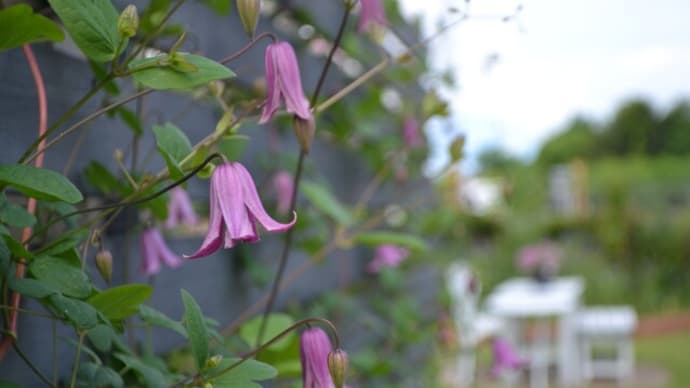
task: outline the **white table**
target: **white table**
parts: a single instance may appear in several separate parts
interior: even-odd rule
[[[580,382],[579,364],[575,325],[575,315],[580,305],[581,296],[584,289],[584,281],[578,277],[558,277],[544,284],[537,283],[531,278],[522,277],[509,279],[495,288],[487,298],[486,307],[488,313],[501,317],[517,326],[522,321],[528,319],[549,319],[554,318],[558,320],[558,332],[556,361],[560,385],[568,387],[576,385]],[[546,386],[545,382],[534,381],[535,376],[546,380],[546,374],[540,377],[532,372],[532,386]],[[507,333],[510,340],[517,341],[517,332]]]

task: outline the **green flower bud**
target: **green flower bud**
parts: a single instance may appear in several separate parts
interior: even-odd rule
[[[328,358],[328,366],[331,377],[336,388],[342,388],[344,383],[346,371],[348,366],[348,360],[347,353],[341,349],[337,349],[329,353]]]
[[[210,370],[219,366],[223,358],[223,356],[221,355],[214,355],[206,360],[205,367],[205,369]]]
[[[102,250],[97,253],[95,258],[96,266],[100,274],[106,283],[110,284],[112,276],[112,254],[107,250]]]
[[[261,4],[261,0],[236,0],[237,10],[244,29],[250,38],[253,38],[260,12]]]
[[[315,132],[315,125],[313,117],[308,119],[304,119],[296,115],[295,114],[293,121],[293,128],[299,144],[300,144],[301,150],[306,153],[309,153]]]
[[[130,4],[125,8],[119,16],[117,23],[118,32],[120,36],[129,38],[135,35],[138,29],[139,24],[139,20],[136,5]]]

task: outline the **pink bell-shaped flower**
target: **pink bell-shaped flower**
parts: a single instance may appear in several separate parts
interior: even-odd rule
[[[360,0],[361,5],[357,31],[362,32],[367,30],[371,24],[379,25],[383,25],[387,24],[385,13],[381,0]]]
[[[525,365],[525,361],[520,358],[516,351],[510,343],[504,339],[500,338],[494,338],[492,347],[493,353],[493,363],[490,372],[492,376],[497,377],[501,375],[505,371],[520,369]]]
[[[198,218],[195,212],[190,198],[187,191],[178,186],[174,188],[170,191],[170,200],[168,203],[168,216],[165,225],[168,229],[173,228],[181,224],[189,226],[192,226],[198,223]]]
[[[280,171],[273,176],[273,186],[277,196],[277,211],[281,214],[287,214],[290,210],[291,201],[294,188],[294,178],[288,171]]]
[[[311,327],[302,332],[300,339],[300,355],[302,370],[303,388],[334,388],[334,384],[329,370],[328,357],[332,350],[332,346],[329,338],[325,331],[317,327]]]
[[[282,232],[293,226],[296,221],[296,213],[290,223],[281,223],[276,221],[267,214],[259,198],[255,184],[250,174],[243,165],[237,162],[226,162],[216,167],[211,177],[210,192],[210,216],[208,232],[199,250],[191,256],[184,256],[192,259],[208,256],[217,250],[224,244],[224,248],[230,248],[240,242],[254,242],[259,240],[259,235],[255,224],[258,222],[265,229],[270,232]]]
[[[144,230],[141,236],[140,244],[141,248],[141,272],[149,276],[154,275],[160,272],[162,262],[173,268],[175,268],[183,264],[182,260],[168,248],[159,230],[153,226]]]
[[[309,108],[309,103],[304,93],[302,85],[298,62],[293,48],[289,43],[284,41],[270,44],[266,47],[265,56],[266,86],[267,97],[259,123],[262,124],[269,122],[280,106],[282,98],[285,102],[287,112],[291,113],[306,121],[312,120],[312,114]]]
[[[406,117],[403,123],[403,139],[407,147],[412,149],[422,147],[424,144],[424,140],[421,135],[419,125],[416,119],[412,117]]]
[[[367,271],[371,273],[377,273],[383,268],[396,268],[409,254],[409,250],[392,244],[384,244],[386,245],[381,245],[376,248],[374,258],[367,264]]]

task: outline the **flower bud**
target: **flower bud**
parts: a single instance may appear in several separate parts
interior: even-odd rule
[[[112,276],[112,255],[110,251],[106,250],[102,250],[97,253],[95,258],[96,266],[100,274],[106,283],[110,284]]]
[[[260,12],[261,4],[261,0],[236,0],[237,10],[244,29],[250,38],[253,38]]]
[[[211,357],[207,359],[205,363],[205,367],[206,369],[210,370],[219,366],[223,358],[223,356],[219,354]]]
[[[137,31],[139,24],[139,20],[136,6],[132,4],[128,4],[119,16],[117,23],[118,33],[123,37],[131,37],[135,35]]]
[[[293,121],[293,128],[299,144],[300,144],[301,150],[306,153],[309,153],[315,131],[315,125],[313,117],[308,119],[304,119],[296,115],[295,114]]]
[[[341,349],[337,349],[329,353],[328,358],[328,366],[331,377],[336,388],[342,388],[344,383],[346,371],[348,366],[348,360],[347,353]]]

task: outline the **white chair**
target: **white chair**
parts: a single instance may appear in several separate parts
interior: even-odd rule
[[[452,312],[460,342],[460,354],[458,360],[458,387],[471,386],[474,382],[476,363],[476,346],[484,340],[498,333],[503,326],[502,320],[488,314],[478,311],[478,300],[481,288],[477,279],[473,280],[472,271],[465,265],[461,263],[453,263],[449,268],[447,274],[447,286],[452,302]],[[470,285],[474,280],[474,286]]]
[[[634,309],[629,306],[608,306],[587,308],[578,313],[577,322],[578,335],[582,360],[582,377],[587,382],[595,378],[614,378],[620,383],[631,377],[634,371],[634,355],[633,336],[637,323],[637,317]],[[612,352],[610,357],[596,356],[593,352],[595,347],[606,347]]]

